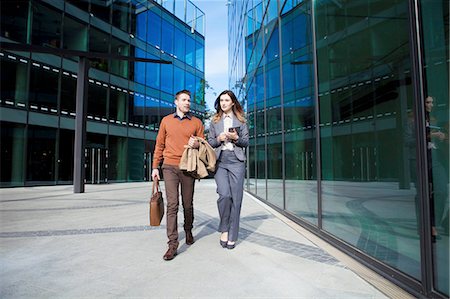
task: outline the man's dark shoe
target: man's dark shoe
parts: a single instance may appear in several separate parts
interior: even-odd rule
[[[192,245],[195,241],[191,231],[186,231],[186,244],[188,245]]]
[[[169,247],[169,248],[165,254],[164,253],[163,259],[167,261],[172,260],[177,254],[177,249],[173,247]]]

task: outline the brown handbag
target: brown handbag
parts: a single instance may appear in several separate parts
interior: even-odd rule
[[[150,226],[159,226],[164,215],[164,203],[162,193],[160,190],[159,185],[159,180],[155,179],[153,182],[151,200],[150,198],[149,206],[149,210]]]

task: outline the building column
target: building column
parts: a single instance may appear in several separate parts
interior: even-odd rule
[[[85,188],[84,187],[85,171],[84,166],[85,162],[85,158],[86,128],[87,99],[89,60],[85,57],[80,57],[78,67],[77,87],[76,98],[76,111],[75,132],[74,155],[74,173],[73,177],[74,189],[74,193],[84,193]]]

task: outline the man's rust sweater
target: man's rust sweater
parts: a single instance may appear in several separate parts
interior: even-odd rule
[[[188,144],[189,138],[192,136],[196,136],[204,138],[204,127],[201,120],[189,114],[185,115],[181,120],[175,113],[166,116],[162,119],[156,141],[152,167],[154,169],[159,167],[162,160],[164,164],[174,165],[178,166],[184,150],[184,146]]]

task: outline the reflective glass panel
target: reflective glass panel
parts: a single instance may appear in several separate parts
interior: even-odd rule
[[[130,1],[128,0],[118,0],[114,1],[112,9],[113,9],[112,14],[112,25],[124,31],[128,32],[128,28],[130,13]]]
[[[36,184],[40,185],[45,184],[54,184],[55,178],[55,160],[56,138],[57,129],[38,126],[29,125],[27,135],[27,183],[32,185]]]
[[[425,100],[425,113],[427,140],[428,171],[430,191],[432,239],[433,243],[434,287],[443,294],[449,295],[449,113],[449,1],[421,1],[424,56],[424,69],[426,89]]]
[[[26,141],[25,124],[16,124],[8,122],[1,122],[0,125],[1,138],[2,142],[0,144],[0,161],[1,165],[0,170],[0,186],[10,187],[11,186],[23,186],[25,181],[25,147]]]
[[[21,105],[23,105],[18,107],[25,107],[25,105],[28,101],[27,82],[28,84],[28,69],[29,63],[19,63],[15,61],[1,57],[3,58],[0,61],[1,83],[1,88],[0,90],[2,103],[6,103],[7,101]]]
[[[0,10],[2,13],[0,20],[1,24],[0,28],[1,36],[13,41],[23,43],[27,43],[27,27],[28,11],[29,1],[0,1]]]
[[[405,135],[412,109],[411,61],[409,43],[408,1],[396,1],[381,0],[342,3],[330,2],[316,2],[316,26],[320,112],[320,128],[321,142],[323,229],[371,256],[419,280],[421,272],[419,240],[416,209],[416,191],[414,174],[409,170],[416,154],[414,143],[409,144]]]
[[[42,4],[33,2],[32,33],[32,43],[36,45],[48,47],[59,48],[61,45],[61,13],[58,12]]]
[[[285,147],[285,175],[286,209],[301,218],[314,224],[318,225],[317,185],[315,119],[314,88],[313,84],[312,49],[310,18],[310,3],[305,3],[294,8],[282,18],[283,72]],[[305,41],[300,44],[299,40]]]
[[[58,147],[59,147],[57,164],[58,170],[58,183],[62,183],[66,184],[70,183],[73,179],[74,152],[74,145],[75,131],[69,130],[59,129]]]

